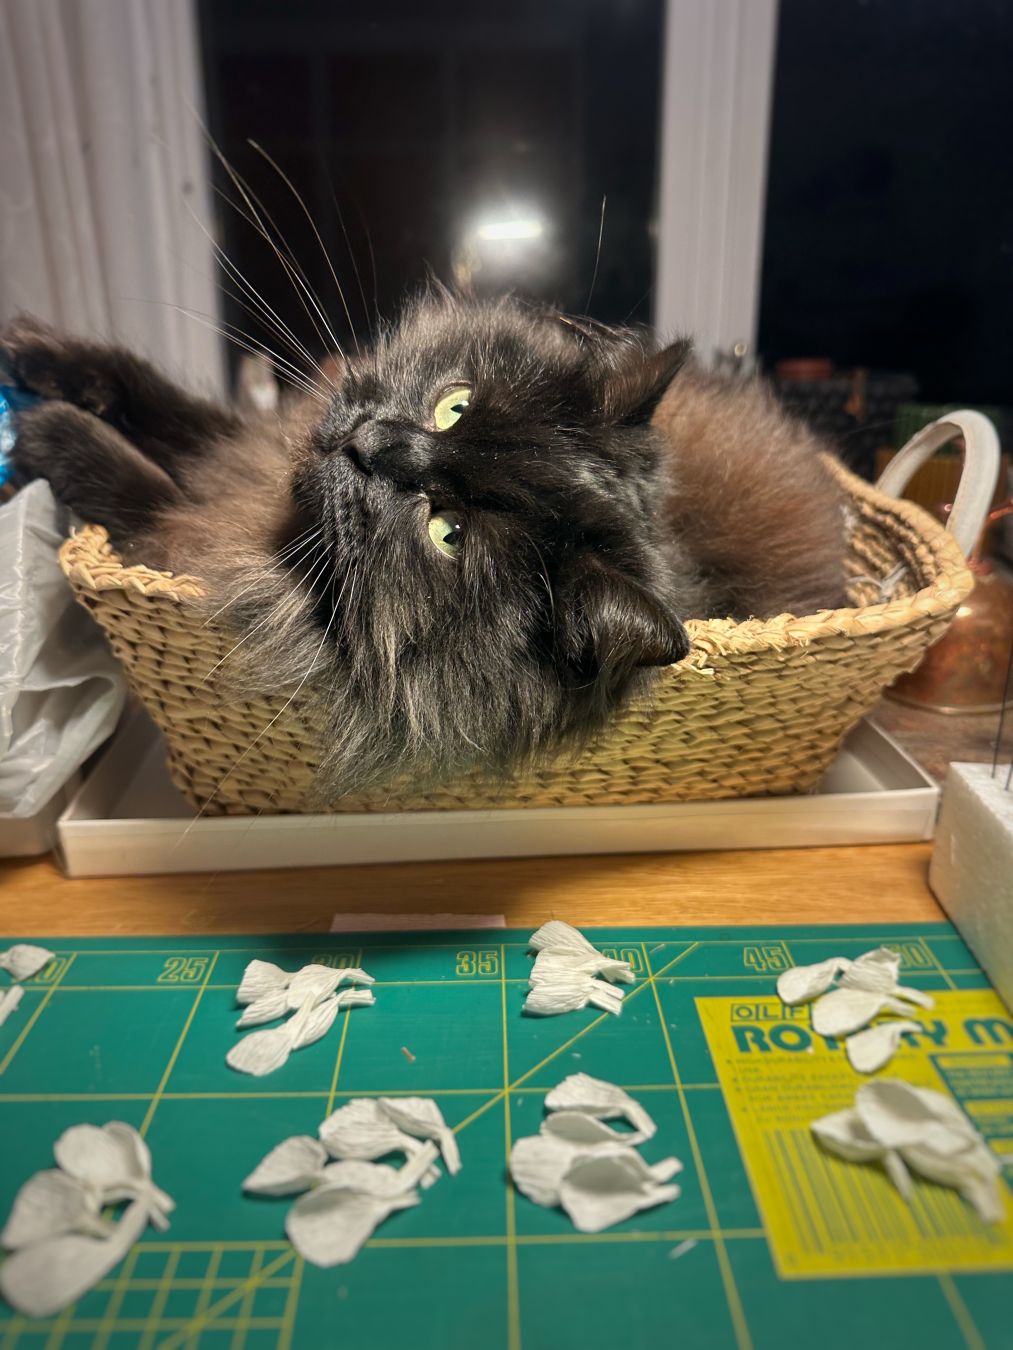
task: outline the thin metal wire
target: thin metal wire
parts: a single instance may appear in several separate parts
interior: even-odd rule
[[[998,762],[1001,750],[1006,709],[1011,696],[1011,681],[1013,681],[1013,637],[1011,637],[1010,648],[1010,653],[1005,676],[997,730],[993,751],[991,777],[995,778],[998,766]],[[1013,776],[1013,757],[1011,757],[1010,771],[1006,777],[1005,789],[1009,791],[1011,780]]]

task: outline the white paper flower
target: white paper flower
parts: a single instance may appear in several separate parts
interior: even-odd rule
[[[829,1037],[852,1037],[882,1011],[909,1015],[915,1007],[932,1008],[935,1000],[928,993],[897,984],[901,959],[898,952],[888,947],[880,947],[864,953],[853,961],[838,956],[812,965],[792,968],[781,975],[777,983],[778,995],[787,1006],[814,1000],[810,1022],[817,1034]],[[872,1072],[886,1064],[899,1045],[900,1031],[887,1029],[885,1023],[883,1029],[876,1029],[856,1044],[846,1043],[849,1059],[859,1072]],[[922,1029],[907,1023],[903,1029]],[[839,979],[838,988],[830,988]]]

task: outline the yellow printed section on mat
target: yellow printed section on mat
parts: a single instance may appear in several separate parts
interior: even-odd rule
[[[695,1002],[781,1278],[1013,1268],[1013,1206],[1008,1187],[1009,1167],[1002,1188],[1007,1211],[1003,1224],[985,1227],[957,1192],[916,1179],[911,1204],[902,1200],[878,1165],[848,1163],[830,1156],[813,1141],[809,1126],[815,1118],[851,1105],[863,1078],[850,1068],[842,1042],[825,1040],[811,1031],[808,1007],[785,1008],[777,998],[701,998]],[[924,1014],[925,1032],[909,1037],[883,1074],[950,1094],[963,1107],[998,1155],[1013,1164],[1013,1021],[992,991],[952,991],[936,994],[936,1008]]]

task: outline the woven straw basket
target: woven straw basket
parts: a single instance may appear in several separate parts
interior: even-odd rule
[[[800,792],[813,788],[834,757],[843,737],[897,675],[916,666],[928,646],[941,635],[974,582],[964,562],[982,524],[998,470],[998,447],[992,426],[977,413],[957,413],[928,428],[906,447],[874,489],[834,464],[852,505],[848,562],[852,608],[762,621],[690,621],[692,652],[684,661],[664,672],[649,703],[624,714],[593,752],[548,763],[505,786],[474,775],[419,796],[409,783],[332,804],[335,811],[409,810],[656,803]],[[60,559],[76,595],[103,627],[138,696],[165,735],[173,780],[192,803],[215,815],[306,811],[323,738],[312,704],[275,689],[255,700],[231,701],[212,670],[234,643],[236,635],[208,626],[192,600],[202,594],[200,580],[122,564],[101,527],[85,526],[64,543]],[[894,499],[914,470],[942,444],[960,433],[966,440],[965,472],[948,530],[914,505]]]

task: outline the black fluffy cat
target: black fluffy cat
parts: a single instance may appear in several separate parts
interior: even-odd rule
[[[210,614],[235,633],[238,646],[223,668],[241,689],[275,692],[304,683],[326,709],[331,731],[321,790],[329,797],[401,776],[432,782],[477,765],[502,772],[544,751],[592,737],[623,702],[646,687],[650,673],[688,653],[685,618],[803,613],[844,603],[842,496],[808,432],[790,423],[759,385],[719,384],[688,367],[685,342],[658,351],[643,332],[608,328],[509,300],[479,304],[434,290],[415,302],[370,351],[337,365],[333,393],[252,420],[191,396],[122,349],[64,337],[28,319],[16,320],[0,336],[0,353],[19,382],[47,399],[22,419],[15,457],[21,470],[48,478],[56,495],[87,521],[103,524],[128,559],[201,577]]]

